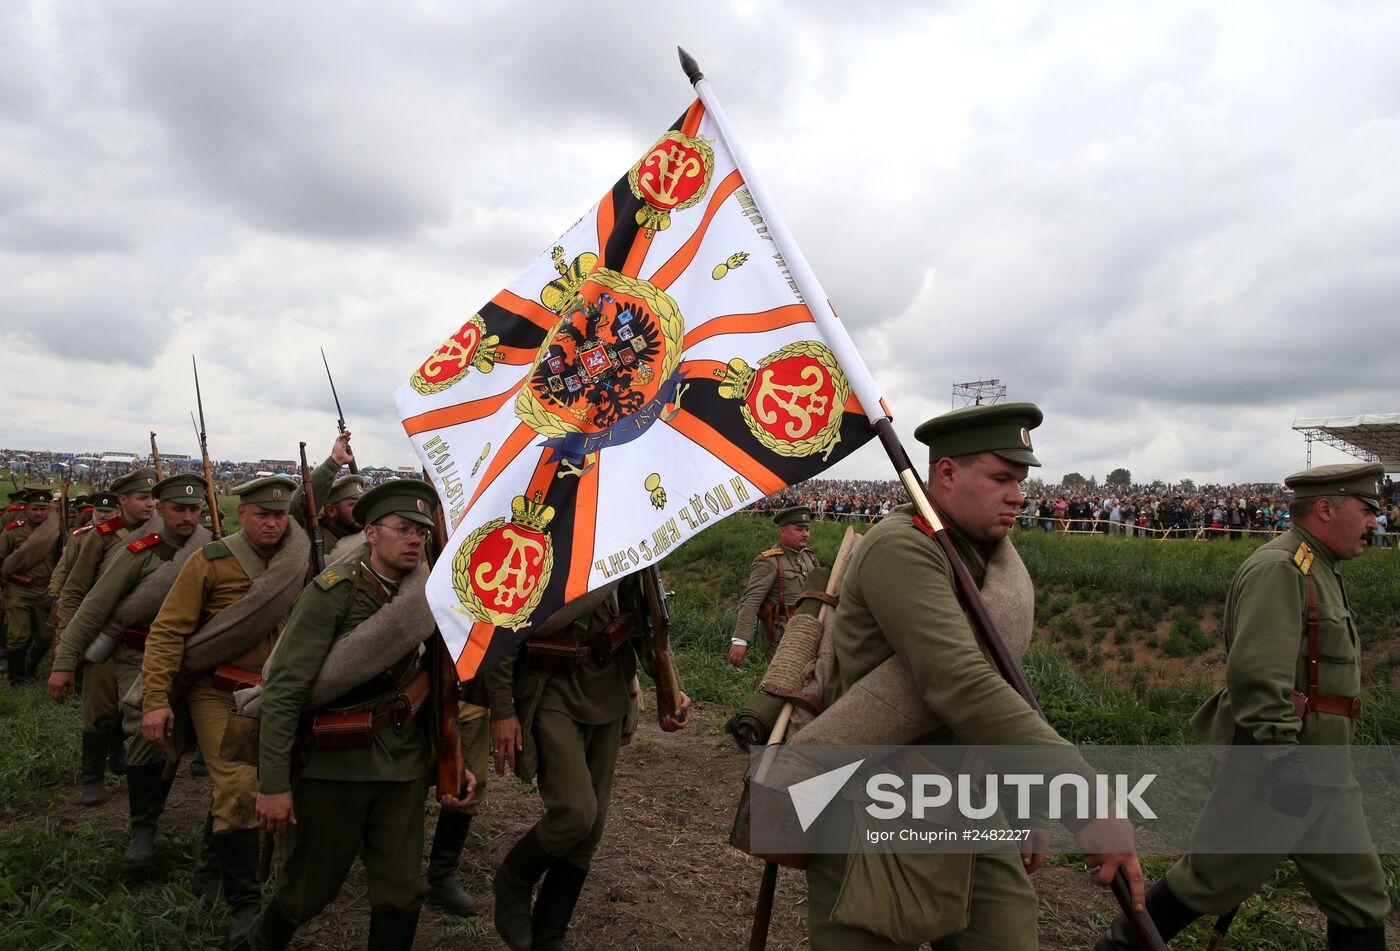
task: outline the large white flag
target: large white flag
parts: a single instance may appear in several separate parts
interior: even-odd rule
[[[856,393],[878,395],[825,300],[806,301],[793,274],[811,275],[736,159],[732,134],[714,105],[697,100],[581,219],[430,354],[395,395],[404,426],[441,495],[453,535],[428,584],[429,601],[463,680],[497,661],[528,635],[530,624],[590,589],[661,560],[685,539],[762,497],[817,474],[865,442],[873,431]]]

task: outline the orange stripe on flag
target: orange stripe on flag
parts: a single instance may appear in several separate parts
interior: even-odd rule
[[[704,109],[703,102],[697,98],[690,106],[681,124],[681,131],[688,136],[695,136],[704,115]]]
[[[686,379],[693,379],[701,377],[716,379],[722,378],[727,368],[726,364],[712,360],[685,360],[679,365],[678,369]]]
[[[688,349],[701,342],[715,336],[732,333],[757,333],[806,322],[813,322],[809,311],[805,304],[792,304],[759,313],[729,315],[711,319],[687,334],[684,339],[684,349]]]
[[[408,435],[414,436],[430,430],[439,429],[484,418],[494,413],[506,402],[513,398],[524,382],[523,378],[516,386],[501,394],[422,413],[405,419],[403,424]]]
[[[489,623],[477,621],[473,624],[469,632],[467,642],[462,654],[455,662],[458,676],[464,683],[474,677],[481,663],[495,627]]]
[[[507,465],[514,460],[519,453],[523,451],[535,434],[534,430],[522,424],[518,426],[496,451],[483,477],[466,508],[471,509],[481,495]]]
[[[613,194],[610,189],[600,202],[597,217],[597,226],[598,254],[601,259],[615,224],[615,211],[613,205]]]
[[[528,300],[508,290],[503,290],[492,299],[493,303],[523,318],[547,331],[553,328],[559,321],[559,316],[536,302]]]
[[[592,565],[596,527],[601,453],[599,460],[589,471],[579,478],[575,506],[575,522],[572,539],[572,553],[566,582],[565,603],[586,594]]]
[[[710,195],[703,218],[692,235],[680,249],[650,278],[650,283],[664,290],[688,268],[697,252],[712,219],[724,202],[743,182],[738,169],[728,175]]]
[[[667,425],[722,461],[753,484],[765,495],[771,494],[785,487],[786,483],[781,478],[753,459],[706,423],[682,409]]]

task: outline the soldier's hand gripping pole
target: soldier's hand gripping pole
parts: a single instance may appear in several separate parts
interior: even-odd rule
[[[325,558],[324,541],[319,524],[318,506],[314,493],[313,482],[306,452],[306,442],[302,441],[299,445],[304,511],[306,529],[312,543],[312,554],[314,571],[318,575],[325,570]]]
[[[346,432],[347,427],[341,406],[325,353],[324,348],[320,348],[321,354],[336,407],[338,417],[337,421],[338,431],[342,434]],[[358,474],[359,470],[352,451],[352,455],[348,464],[351,474]]]
[[[156,473],[156,477],[158,481],[163,480],[164,475],[159,452],[157,447],[156,438],[157,435],[155,431],[150,431],[149,436],[151,449],[152,465]]]
[[[199,383],[196,359],[192,356],[199,418],[197,432],[202,459],[203,474],[206,485],[208,503],[210,510],[212,536],[217,539],[222,536],[220,512],[218,505],[212,466],[207,445],[207,433],[202,403],[202,396]]]

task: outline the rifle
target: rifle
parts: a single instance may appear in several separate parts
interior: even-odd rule
[[[301,472],[303,487],[303,503],[305,507],[306,529],[312,542],[312,554],[314,571],[318,576],[325,568],[325,560],[324,539],[320,530],[316,502],[310,469],[306,453],[306,442],[302,441],[299,445]]]
[[[68,470],[65,469],[61,475],[61,480],[58,511],[60,530],[58,546],[60,553],[65,549],[70,532],[70,528],[67,521],[68,513],[68,496],[70,485],[68,477]]]
[[[327,359],[323,348],[320,348],[321,353],[337,410],[338,418],[337,423],[339,432],[343,434],[347,428]],[[350,474],[358,474],[359,470],[352,451],[352,457],[349,463]]]
[[[156,473],[157,481],[162,480],[164,476],[159,453],[156,441],[156,432],[150,431],[149,435],[151,449],[152,463]]]
[[[216,539],[222,536],[220,513],[218,506],[212,467],[207,446],[207,435],[197,368],[197,362],[192,355],[199,419],[196,431],[202,457],[203,474],[206,485],[211,518],[211,534]]]
[[[653,563],[642,574],[641,580],[648,610],[648,624],[652,637],[655,653],[654,674],[658,723],[664,723],[665,717],[674,715],[679,705],[680,690],[669,649],[669,632],[670,622],[665,590],[658,567]]]
[[[434,683],[438,700],[438,758],[436,784],[439,797],[450,795],[459,799],[463,789],[465,766],[461,749],[461,738],[458,707],[459,683],[455,662],[439,630],[435,628],[433,636],[437,658]],[[433,513],[433,563],[446,551],[449,536],[441,503]],[[428,471],[423,469],[424,480],[432,485]]]

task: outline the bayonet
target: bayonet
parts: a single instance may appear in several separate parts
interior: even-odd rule
[[[192,360],[199,418],[196,427],[196,433],[202,456],[203,472],[207,493],[207,501],[210,511],[212,537],[217,539],[222,535],[220,513],[217,500],[212,466],[207,446],[207,434],[197,367],[197,361],[192,354]],[[194,418],[192,413],[192,424]]]
[[[338,415],[337,423],[339,432],[343,434],[347,428],[338,395],[323,347],[320,350]],[[349,465],[350,472],[355,475],[359,472],[357,464],[352,455]]]

